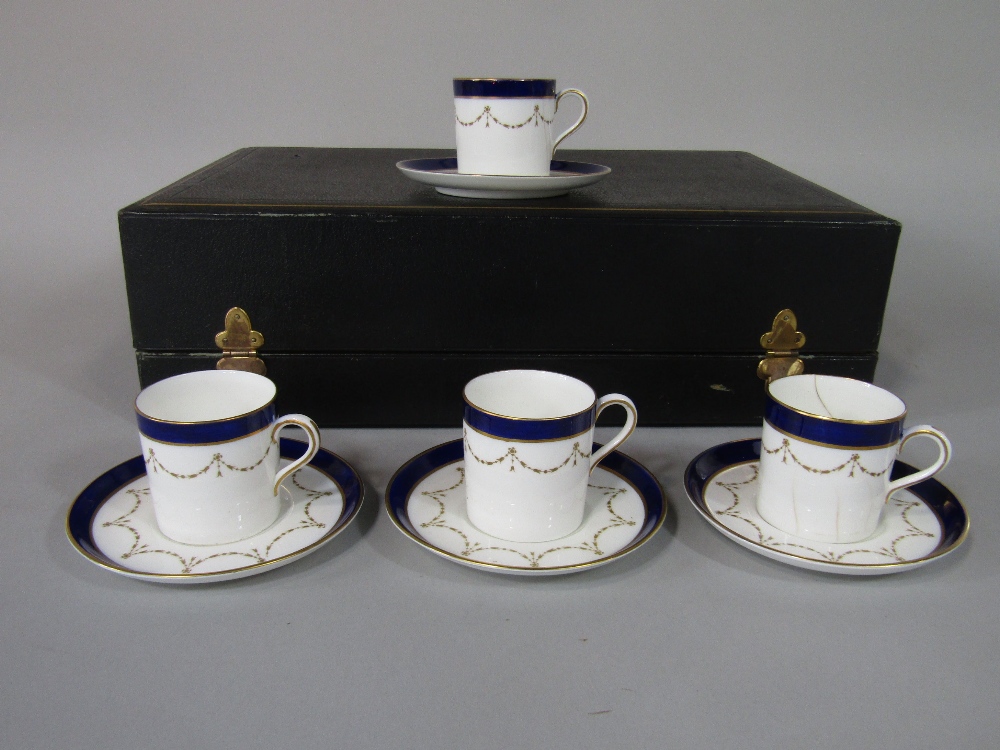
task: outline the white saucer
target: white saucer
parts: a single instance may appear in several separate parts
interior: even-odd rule
[[[481,532],[469,522],[465,510],[463,446],[460,439],[437,446],[413,458],[398,470],[387,487],[385,501],[389,516],[402,533],[424,548],[453,562],[491,572],[518,575],[554,575],[574,572],[603,565],[632,552],[652,537],[663,524],[666,508],[662,490],[654,476],[642,466],[623,454],[614,451],[605,458],[591,476],[584,522],[575,533],[551,542],[524,543],[501,540]]]
[[[67,533],[75,548],[91,562],[127,577],[164,583],[189,584],[231,580],[261,573],[287,564],[320,548],[347,527],[357,513],[363,500],[363,484],[354,469],[334,454],[321,448],[311,462],[282,484],[283,513],[275,523],[260,534],[241,541],[222,545],[186,545],[164,537],[156,525],[142,455],[123,463],[94,480],[73,503],[67,516]],[[298,441],[281,438],[282,466],[303,454],[306,445]]]
[[[877,575],[900,572],[922,566],[953,551],[966,539],[969,527],[968,517],[958,499],[944,486],[932,479],[892,494],[878,529],[872,537],[857,543],[831,544],[807,540],[776,529],[761,518],[756,509],[757,477],[761,440],[751,439],[724,444],[705,451],[690,463],[685,474],[685,487],[693,505],[709,523],[724,535],[746,548],[777,561],[811,570],[846,575]],[[892,479],[912,473],[916,470],[898,460],[893,468]]]
[[[459,197],[486,199],[503,199],[546,198],[564,195],[571,190],[592,184],[602,179],[612,171],[609,167],[589,163],[552,160],[550,175],[540,176],[463,174],[457,172],[457,157],[416,159],[399,161],[396,165],[404,175],[415,181],[433,186],[442,194]]]

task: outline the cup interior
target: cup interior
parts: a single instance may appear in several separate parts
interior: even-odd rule
[[[592,388],[585,383],[573,377],[552,372],[529,370],[509,370],[482,375],[469,382],[464,389],[465,400],[476,409],[494,415],[515,419],[554,419],[578,414],[592,408],[596,402],[596,395]]]
[[[798,412],[820,418],[851,422],[874,422],[896,420],[906,413],[906,405],[900,398],[888,391],[863,381],[835,376],[806,374],[781,378],[769,384],[768,391],[776,401]]]
[[[153,420],[168,422],[189,423],[223,420],[248,414],[268,405],[275,398],[276,386],[268,378],[248,372],[221,370],[208,370],[174,376],[158,382],[144,389],[136,398],[135,407],[139,413]]]

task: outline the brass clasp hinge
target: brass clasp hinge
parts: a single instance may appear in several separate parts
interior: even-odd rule
[[[262,334],[252,329],[247,313],[239,307],[233,307],[227,313],[225,319],[225,330],[217,334],[215,338],[216,346],[223,350],[222,357],[216,362],[216,369],[225,370],[239,370],[264,375],[267,370],[264,361],[257,357],[256,349],[262,348],[264,340]]]
[[[768,382],[790,375],[796,375],[804,373],[804,364],[796,353],[804,346],[806,339],[805,335],[797,330],[797,318],[791,309],[783,309],[774,319],[771,331],[761,336],[760,344],[767,352],[764,359],[759,362],[757,373],[760,378]]]

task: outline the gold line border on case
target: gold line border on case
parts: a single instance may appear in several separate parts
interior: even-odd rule
[[[441,210],[455,211],[496,210],[552,211],[552,206],[539,206],[517,205],[516,207],[479,204],[475,206],[432,205],[391,205],[292,203],[283,204],[267,203],[194,203],[150,201],[139,203],[143,206],[198,208],[274,208],[362,210],[380,209],[408,211]],[[866,211],[810,209],[717,209],[687,208],[658,208],[596,207],[576,206],[567,210],[593,212],[676,213],[699,213],[723,215],[758,214],[848,215],[869,216],[873,223],[886,223]]]

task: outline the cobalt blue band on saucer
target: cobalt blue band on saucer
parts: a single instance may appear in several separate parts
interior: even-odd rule
[[[453,86],[454,95],[460,97],[526,98],[539,98],[554,97],[556,80],[552,79],[499,79],[479,78],[477,79],[453,79]]]
[[[842,421],[812,416],[796,411],[777,401],[767,391],[764,418],[772,427],[790,436],[811,442],[844,448],[880,448],[895,444],[901,439],[904,415],[895,420],[870,423]]]
[[[229,419],[195,423],[183,423],[154,420],[137,411],[136,415],[140,433],[151,440],[166,443],[182,445],[196,445],[218,443],[238,439],[255,433],[271,425],[276,420],[276,410],[273,402],[266,406],[250,413]]]
[[[464,418],[466,423],[474,429],[491,437],[520,441],[542,441],[563,439],[578,435],[590,429],[596,417],[596,404],[589,409],[574,415],[553,419],[513,419],[487,413],[476,408],[466,402]]]

